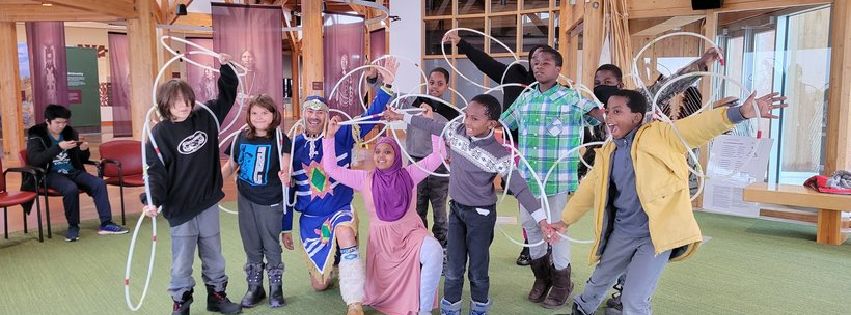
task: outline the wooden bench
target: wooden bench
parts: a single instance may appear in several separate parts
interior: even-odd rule
[[[846,241],[846,236],[841,232],[842,226],[842,211],[851,211],[851,195],[826,194],[817,192],[799,185],[781,184],[752,183],[743,190],[743,201],[792,206],[814,208],[818,209],[817,230],[817,244],[840,245]]]

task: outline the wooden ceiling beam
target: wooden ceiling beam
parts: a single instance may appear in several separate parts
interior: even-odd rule
[[[36,22],[53,21],[76,22],[111,22],[121,20],[124,18],[103,14],[58,6],[26,5],[12,5],[0,4],[0,22]]]
[[[55,6],[58,6],[75,9],[82,11],[94,13],[98,13],[115,17],[127,18],[131,18],[137,15],[133,2],[125,0],[112,0],[108,1],[96,0],[47,0],[42,3],[51,3]]]

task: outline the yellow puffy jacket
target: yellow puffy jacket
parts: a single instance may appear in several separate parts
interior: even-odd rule
[[[703,239],[699,228],[693,214],[688,186],[688,167],[684,155],[688,149],[683,143],[683,139],[691,147],[699,147],[717,136],[730,129],[733,125],[726,115],[726,108],[718,108],[674,122],[680,134],[670,125],[662,122],[653,122],[640,126],[635,135],[631,150],[631,156],[633,160],[637,193],[642,207],[649,219],[649,227],[651,239],[657,254],[671,249],[671,261],[682,260],[693,254]],[[607,212],[611,158],[615,148],[614,143],[610,142],[597,149],[595,166],[581,182],[577,191],[570,199],[562,215],[562,221],[569,225],[575,223],[590,209],[595,209],[595,242],[588,261],[592,264],[598,261],[604,247],[613,220]]]

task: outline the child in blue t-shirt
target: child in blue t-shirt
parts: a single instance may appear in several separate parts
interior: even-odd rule
[[[231,147],[231,158],[222,170],[224,178],[236,172],[238,193],[238,219],[240,232],[247,259],[245,269],[248,285],[248,289],[240,305],[249,308],[256,305],[267,296],[263,286],[263,275],[264,269],[268,272],[269,282],[269,303],[272,308],[285,306],[282,290],[282,280],[283,264],[281,257],[282,250],[278,240],[284,205],[281,184],[289,185],[289,178],[286,171],[290,163],[291,140],[284,134],[282,139],[277,139],[275,129],[281,122],[281,116],[270,96],[262,94],[252,98],[249,102],[247,120],[247,128],[239,134]],[[285,233],[282,238],[285,247],[289,250],[294,249],[290,233]],[[276,141],[284,141],[280,153]]]

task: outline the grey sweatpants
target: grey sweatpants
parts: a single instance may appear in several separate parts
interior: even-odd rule
[[[170,227],[170,232],[172,243],[172,260],[171,277],[168,290],[173,299],[177,301],[182,300],[183,293],[193,288],[195,284],[192,274],[192,269],[196,246],[201,261],[203,282],[207,285],[214,286],[216,291],[222,291],[228,278],[225,272],[225,261],[222,255],[220,233],[219,210],[217,204],[204,210],[196,217],[178,226]]]
[[[651,300],[662,272],[670,257],[670,250],[655,256],[655,250],[650,237],[632,237],[621,235],[616,231],[610,236],[599,262],[591,276],[586,283],[584,290],[581,295],[575,298],[575,302],[586,314],[593,314],[606,296],[607,291],[620,275],[625,274],[625,281],[621,299],[623,306],[623,314],[636,315],[651,314]]]
[[[243,245],[247,258],[247,263],[252,264],[256,264],[263,263],[265,257],[267,265],[274,266],[279,266],[282,262],[281,256],[282,250],[278,239],[281,231],[282,209],[281,205],[267,206],[254,203],[239,194],[238,201],[238,223]]]
[[[539,225],[534,220],[525,208],[521,204],[520,209],[520,216],[522,225],[526,232],[528,243],[533,244],[543,242],[544,236]],[[552,261],[557,270],[563,270],[567,268],[570,263],[571,254],[570,251],[570,242],[563,240],[552,246]],[[569,194],[567,192],[547,197],[550,209],[550,215],[554,223],[558,221],[569,199]],[[542,243],[537,246],[529,247],[530,256],[533,260],[545,256],[548,250],[548,244]]]

